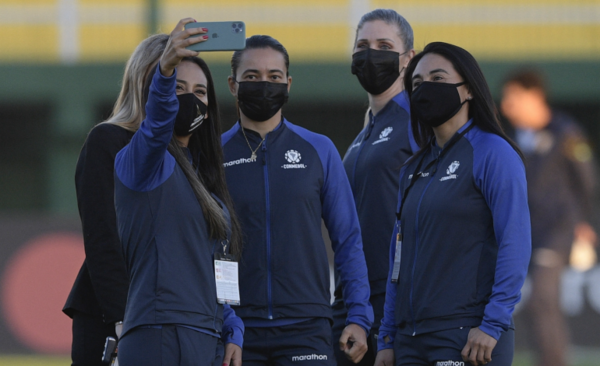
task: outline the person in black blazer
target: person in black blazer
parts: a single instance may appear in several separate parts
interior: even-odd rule
[[[114,162],[116,153],[126,145],[140,125],[145,116],[145,106],[153,72],[166,46],[169,36],[165,34],[157,34],[149,37],[139,44],[127,63],[122,83],[122,89],[110,117],[91,130],[82,148],[77,164],[75,178],[77,198],[83,233],[86,258],[80,270],[64,307],[63,312],[73,319],[72,365],[102,366],[102,354],[106,337],[119,335],[125,309],[129,285],[129,280],[118,234],[114,202]]]

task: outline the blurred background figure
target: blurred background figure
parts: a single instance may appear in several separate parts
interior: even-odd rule
[[[595,178],[592,150],[581,129],[573,118],[566,114],[551,108],[546,99],[546,88],[543,76],[534,69],[519,69],[514,71],[504,80],[500,110],[514,128],[514,139],[525,155],[532,230],[532,257],[529,270],[532,283],[532,293],[528,304],[529,320],[538,366],[566,366],[566,353],[568,346],[568,329],[560,307],[560,281],[562,273],[568,263],[573,241],[596,243],[596,233],[589,223],[592,210],[592,200]]]

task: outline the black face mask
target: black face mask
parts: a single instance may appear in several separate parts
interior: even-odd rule
[[[458,113],[462,106],[467,100],[461,103],[460,95],[456,87],[466,84],[465,82],[455,84],[451,84],[438,82],[422,82],[413,92],[410,101],[411,114],[416,117],[419,123],[429,127],[437,127],[449,120]]]
[[[351,72],[356,75],[363,88],[369,93],[373,95],[378,95],[386,91],[397,80],[400,75],[399,66],[399,58],[401,54],[391,51],[382,51],[369,48],[366,50],[357,52],[353,54]]]
[[[179,102],[179,109],[176,118],[174,128],[174,133],[178,136],[186,136],[191,134],[201,125],[205,118],[207,111],[207,106],[192,93],[176,95]]]
[[[242,113],[253,121],[259,122],[263,122],[274,116],[288,100],[288,83],[275,83],[262,81],[260,82],[238,82],[238,93],[237,95],[239,108],[241,109]]]

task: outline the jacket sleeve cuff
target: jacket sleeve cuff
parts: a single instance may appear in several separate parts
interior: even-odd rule
[[[496,340],[499,340],[501,333],[504,330],[501,328],[492,326],[484,321],[479,327],[480,330],[492,337]]]
[[[351,314],[354,312],[350,308],[346,321],[346,325],[355,324],[359,326],[364,329],[367,336],[369,335],[372,323],[373,317],[373,310],[369,303],[369,306],[364,308],[365,315]]]
[[[168,95],[170,96],[174,91],[176,82],[177,69],[174,70],[173,75],[167,77],[163,75],[160,70],[160,61],[156,67],[155,74],[153,78],[153,83],[156,83],[157,86],[155,91],[161,94]]]
[[[377,350],[380,351],[386,349],[392,349],[393,347],[395,335],[395,331],[390,331],[382,326],[379,331],[377,342]],[[385,339],[386,337],[390,339],[389,340],[386,344]]]
[[[232,343],[237,345],[238,346],[243,349],[243,338],[244,330],[238,327],[232,327],[229,332],[227,332],[224,336],[224,344]]]

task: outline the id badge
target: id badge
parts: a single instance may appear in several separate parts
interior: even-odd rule
[[[215,253],[214,267],[215,271],[215,277],[217,293],[217,301],[221,304],[240,305],[239,283],[238,268],[238,264],[231,255],[222,253]]]
[[[402,235],[399,231],[397,234],[396,241],[395,252],[393,268],[391,281],[394,283],[398,283],[400,269],[401,255],[402,239]]]

